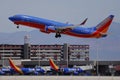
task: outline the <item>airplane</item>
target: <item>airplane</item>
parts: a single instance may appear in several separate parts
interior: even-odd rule
[[[85,73],[85,68],[84,70],[81,68],[80,67],[78,68],[72,67],[74,68],[66,68],[68,67],[63,68],[59,68],[50,57],[49,61],[50,67],[51,65],[51,71],[52,69],[53,73],[57,73],[66,75],[70,74],[74,75],[78,75],[84,73]],[[87,70],[88,70],[88,69],[87,68]],[[87,73],[86,72],[86,74],[87,74]]]
[[[41,68],[20,68],[15,65],[11,59],[12,58],[9,58],[9,62],[11,67],[12,68],[18,73],[22,75],[27,75],[32,74],[36,75],[40,74],[44,74],[45,70],[44,70]]]
[[[39,29],[41,32],[49,34],[50,33],[55,33],[55,38],[60,38],[62,33],[63,34],[64,34],[77,37],[88,38],[98,38],[105,37],[107,36],[107,32],[112,21],[114,17],[114,15],[110,15],[97,25],[93,27],[85,28],[87,27],[81,26],[85,24],[88,18],[85,19],[82,23],[74,25],[75,24],[63,23],[55,21],[42,18],[35,17],[26,15],[15,15],[11,17],[9,17],[9,21],[10,20],[15,24],[17,25],[17,28],[19,28],[19,25],[22,25],[31,27]]]
[[[36,65],[35,70],[37,73],[37,75],[44,75],[46,73],[45,69],[41,68],[43,67],[37,66]]]
[[[15,73],[14,69],[13,69],[10,67],[4,67],[0,68],[0,75],[13,75]]]
[[[5,75],[5,71],[4,73],[0,68],[0,75]]]

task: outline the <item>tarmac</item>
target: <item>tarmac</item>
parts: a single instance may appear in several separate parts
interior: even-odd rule
[[[28,75],[30,76],[0,76],[0,80],[120,80],[120,78],[118,75],[117,77],[111,76],[107,77],[109,76],[32,76]]]

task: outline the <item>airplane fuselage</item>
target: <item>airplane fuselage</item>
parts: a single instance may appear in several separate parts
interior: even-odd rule
[[[80,68],[60,68],[60,71],[65,74],[73,74],[71,73],[75,74],[79,74],[83,72],[84,71]]]
[[[100,33],[100,32],[96,30],[96,27],[84,28],[86,27],[77,26],[71,29],[67,28],[63,29],[65,28],[63,27],[72,26],[74,25],[72,24],[63,23],[51,20],[40,18],[35,17],[31,16],[23,15],[16,15],[8,18],[10,19],[10,20],[14,22],[14,24],[19,25],[23,25],[36,28],[40,30],[40,31],[44,33],[49,33],[47,34],[51,33],[55,33],[58,34],[56,33],[61,34],[59,33],[66,34],[72,36],[78,37],[89,38],[94,38],[105,37],[107,36]],[[109,20],[105,26],[109,26],[112,20]],[[111,15],[110,18],[112,18],[115,16]],[[60,36],[61,38],[61,35]]]
[[[45,19],[41,18],[34,17],[30,16],[22,15],[15,15],[17,16],[13,16],[12,21],[17,25],[23,25],[33,27],[40,29],[40,31],[47,33],[52,33],[50,32],[54,33],[55,31],[54,25],[55,26],[59,26],[61,27],[64,26],[62,27],[67,26],[71,26],[72,24],[59,23],[55,21]],[[78,37],[91,37],[93,32],[96,30],[93,28],[89,28],[79,27],[80,26],[77,27],[72,30],[64,32],[63,34],[65,34]],[[45,27],[47,27],[48,30],[46,31]],[[46,26],[43,25],[46,24]]]

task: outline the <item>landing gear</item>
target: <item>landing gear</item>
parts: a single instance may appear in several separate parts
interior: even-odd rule
[[[60,38],[61,37],[61,33],[65,32],[64,31],[63,29],[58,29],[60,28],[54,30],[56,30],[55,38]]]
[[[59,37],[60,39],[61,35],[60,33],[56,33],[55,38],[58,38]]]
[[[17,25],[17,28],[19,28],[19,25]]]

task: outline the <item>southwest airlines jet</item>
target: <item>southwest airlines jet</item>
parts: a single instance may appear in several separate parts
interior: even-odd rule
[[[20,68],[14,64],[14,63],[10,57],[9,59],[9,63],[11,67],[12,68],[18,73],[22,75],[35,74],[33,75],[44,74],[45,72],[45,70],[40,67],[41,68]]]
[[[51,20],[41,18],[25,15],[15,15],[11,17],[8,18],[17,25],[17,28],[19,28],[19,25],[23,25],[39,29],[41,32],[49,34],[50,33],[55,33],[55,36],[56,38],[61,37],[61,34],[64,34],[77,37],[88,38],[98,38],[105,37],[107,36],[107,32],[112,21],[114,17],[114,15],[110,15],[105,19],[97,25],[89,28],[87,28],[83,26],[80,25],[84,25],[86,23],[87,19],[87,17],[81,24],[73,25],[75,24],[63,23]]]
[[[76,67],[71,68],[65,67],[66,68],[61,68],[57,66],[51,58],[49,59],[49,63],[53,72],[65,74],[65,75],[68,74],[78,75],[82,73],[83,73],[88,70],[92,70],[94,68],[86,68],[86,70],[84,65],[84,67],[74,68]],[[87,66],[86,65],[86,67],[87,67]],[[86,74],[87,74],[87,73],[86,72]]]

